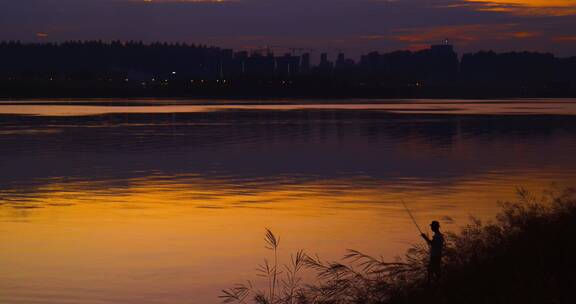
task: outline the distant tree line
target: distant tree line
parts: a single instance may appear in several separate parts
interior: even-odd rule
[[[460,58],[450,44],[433,45],[428,49],[417,51],[398,51],[387,53],[372,52],[355,61],[340,53],[334,61],[329,60],[327,54],[321,54],[319,64],[311,64],[310,53],[275,55],[270,51],[250,52],[182,43],[162,43],[82,41],[70,41],[61,43],[38,43],[0,42],[0,96],[83,94],[87,97],[100,94],[155,95],[270,95],[320,95],[365,96],[461,95],[467,92],[475,92],[480,95],[573,95],[576,88],[576,57],[560,58],[548,53],[519,52],[501,53],[483,51],[464,55]]]

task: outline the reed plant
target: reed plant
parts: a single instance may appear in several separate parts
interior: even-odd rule
[[[280,239],[267,227],[265,235],[265,248],[271,251],[273,256],[272,260],[264,259],[263,263],[257,266],[257,275],[266,281],[267,289],[257,289],[250,280],[245,283],[239,284],[233,288],[225,289],[220,297],[223,303],[246,303],[269,304],[291,304],[302,303],[301,301],[304,297],[300,273],[305,265],[306,256],[303,251],[299,251],[291,255],[290,263],[279,266],[278,254]]]

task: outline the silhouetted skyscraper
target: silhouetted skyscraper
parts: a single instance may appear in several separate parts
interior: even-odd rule
[[[449,55],[455,52],[454,51],[453,45],[447,44],[440,44],[438,45],[432,45],[430,49],[433,54],[436,55]]]
[[[304,73],[308,73],[310,70],[310,54],[308,53],[306,53],[302,55],[301,62],[301,71]]]
[[[337,57],[336,66],[338,68],[344,66],[345,62],[345,57],[344,53],[339,53]]]
[[[320,63],[318,67],[322,70],[329,70],[332,68],[332,64],[328,59],[328,54],[326,53],[322,53]]]

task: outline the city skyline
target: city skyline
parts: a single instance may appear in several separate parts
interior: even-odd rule
[[[25,0],[21,1],[6,1],[0,5],[0,37],[4,40],[20,40],[24,42],[42,42],[76,40],[129,40],[183,42],[251,50],[269,48],[283,52],[292,48],[302,48],[335,54],[342,50],[354,58],[373,50],[421,49],[449,37],[460,53],[482,50],[509,51],[520,50],[549,51],[559,56],[576,56],[576,2],[568,0],[543,1],[529,0],[442,0],[438,1],[410,0],[386,1],[329,1],[325,0],[307,1],[215,0],[145,0],[141,1],[121,0],[72,1],[68,0]]]
[[[25,96],[165,96],[246,96],[371,97],[403,97],[426,96],[479,97],[574,96],[576,57],[560,58],[548,53],[520,52],[501,53],[489,52],[466,53],[460,56],[448,42],[419,51],[369,52],[356,61],[341,52],[333,61],[323,52],[317,65],[312,62],[310,52],[299,55],[292,53],[281,54],[240,51],[200,45],[130,42],[75,41],[61,44],[37,43],[0,42],[0,67],[0,87],[4,97]]]

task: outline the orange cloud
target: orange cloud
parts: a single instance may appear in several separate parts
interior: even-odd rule
[[[556,42],[576,42],[576,35],[568,35],[566,36],[562,36],[554,37],[552,40]]]
[[[133,0],[133,2],[143,2],[149,4],[171,3],[196,3],[200,4],[205,3],[222,3],[239,2],[239,0]]]
[[[438,43],[442,41],[447,37],[455,41],[460,45],[465,45],[473,42],[491,40],[520,39],[526,39],[538,37],[543,33],[536,31],[518,31],[515,24],[496,24],[492,25],[480,24],[474,24],[472,25],[450,26],[402,29],[395,30],[396,34],[392,34],[390,38],[413,45],[419,46],[423,44]]]
[[[483,11],[506,12],[518,15],[530,15],[553,16],[561,16],[576,15],[576,2],[573,0],[464,0],[467,2],[476,6],[476,10]]]
[[[510,33],[511,36],[515,38],[522,39],[537,37],[542,35],[542,33],[540,32],[532,31],[534,32],[525,31],[522,31],[518,32]]]

